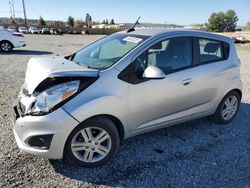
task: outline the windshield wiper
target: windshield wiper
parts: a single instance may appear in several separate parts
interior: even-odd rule
[[[71,61],[74,59],[76,53],[74,53],[74,54],[66,56],[64,58]]]
[[[90,68],[90,67],[84,64],[82,64],[79,62],[72,61],[78,65],[88,68]]]

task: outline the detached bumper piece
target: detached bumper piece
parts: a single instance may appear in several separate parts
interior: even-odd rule
[[[13,119],[13,120],[17,120],[20,116],[19,111],[18,113],[18,108],[15,104],[12,109]]]
[[[22,116],[23,118],[25,111],[25,106],[19,102],[15,102],[12,109],[13,119],[16,120],[20,117]]]

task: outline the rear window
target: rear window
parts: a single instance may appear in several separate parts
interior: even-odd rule
[[[199,57],[200,63],[206,63],[218,61],[224,60],[228,58],[229,54],[229,45],[226,43],[221,41],[213,40],[209,39],[199,38],[199,50],[200,52]]]

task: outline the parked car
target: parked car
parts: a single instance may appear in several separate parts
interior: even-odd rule
[[[24,33],[27,34],[28,32],[27,28],[25,27],[19,27],[19,29],[18,29],[20,33]]]
[[[71,34],[81,34],[81,32],[77,30],[73,30],[73,33]]]
[[[0,26],[0,29],[5,29],[5,27],[4,26]]]
[[[59,29],[51,28],[50,30],[50,34],[58,35],[62,35],[63,33],[61,29]]]
[[[247,37],[241,36],[237,36],[239,37],[232,37],[233,41],[236,43],[246,43],[249,41],[245,38]]]
[[[29,28],[29,33],[34,34],[39,34],[39,31],[37,27],[32,26],[30,27]]]
[[[12,32],[17,32],[16,27],[14,26],[9,26],[7,29]]]
[[[227,37],[205,32],[195,31],[155,29],[130,29],[130,30],[110,35],[66,57],[53,56],[32,58],[28,63],[24,85],[22,87],[18,99],[13,108],[14,116],[14,133],[16,141],[20,149],[29,153],[53,159],[60,159],[64,157],[73,162],[83,166],[92,167],[102,165],[111,160],[118,150],[120,141],[136,135],[183,122],[211,115],[218,124],[226,124],[233,120],[238,110],[242,96],[242,84],[240,78],[240,64],[233,41]]]
[[[41,34],[50,34],[50,32],[49,28],[42,28],[41,30]]]
[[[236,36],[236,40],[240,41],[242,43],[248,42],[247,41],[246,37],[242,36],[238,36],[237,38]]]
[[[3,52],[10,52],[14,48],[22,47],[26,45],[25,40],[23,34],[19,33],[15,33],[5,29],[0,29],[0,50]]]
[[[71,29],[66,29],[65,32],[65,34],[73,34],[73,30]]]

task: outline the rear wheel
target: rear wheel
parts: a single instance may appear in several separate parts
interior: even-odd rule
[[[118,132],[115,126],[112,121],[106,118],[97,118],[91,119],[86,121],[81,124],[75,129],[73,130],[68,139],[65,146],[65,157],[70,161],[85,167],[93,167],[100,166],[106,163],[117,153],[119,146],[119,141],[120,141]]]
[[[8,41],[4,41],[0,43],[0,47],[1,51],[5,52],[9,52],[12,51],[13,47],[13,45]]]
[[[216,122],[222,124],[228,123],[233,120],[238,110],[240,103],[241,98],[238,92],[234,91],[231,91],[224,97],[218,107],[216,112],[213,117]]]

